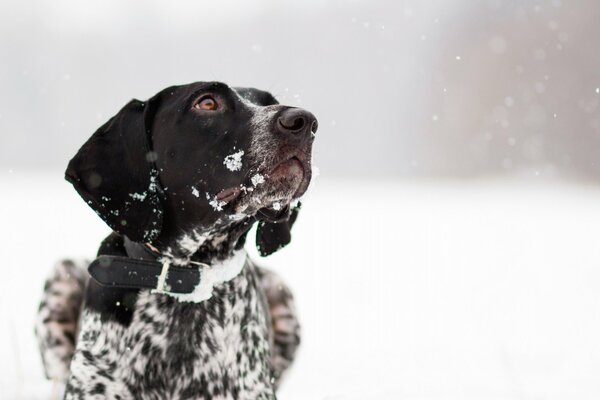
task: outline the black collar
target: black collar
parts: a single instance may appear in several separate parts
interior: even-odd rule
[[[154,289],[160,292],[166,292],[180,294],[190,294],[200,282],[201,276],[201,270],[197,266],[191,267],[178,267],[157,261],[159,254],[152,251],[145,245],[132,241],[124,236],[124,246],[128,257],[118,256],[101,255],[89,265],[88,270],[93,279],[102,286],[121,288]],[[207,264],[195,263],[207,267]]]
[[[193,292],[200,283],[203,268],[211,267],[209,264],[190,261],[190,265],[183,267],[173,266],[168,263],[158,262],[161,254],[153,251],[143,243],[135,242],[123,235],[123,243],[127,256],[121,256],[101,255],[89,265],[88,270],[93,279],[101,286],[120,288],[143,289],[154,289],[159,292],[164,292],[176,294],[188,294]],[[260,220],[275,221],[282,218],[289,213],[289,206],[280,212],[261,215]],[[252,217],[244,222],[238,234],[243,237],[252,226],[256,219]]]

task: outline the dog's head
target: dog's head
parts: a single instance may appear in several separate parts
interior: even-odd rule
[[[298,212],[292,205],[307,190],[311,177],[311,149],[318,122],[314,115],[303,109],[280,105],[270,93],[252,88],[231,88],[219,82],[199,83],[166,88],[146,102],[133,100],[94,133],[68,165],[66,176],[79,193],[112,229],[138,242],[167,242],[175,236],[192,230],[221,227],[254,217],[260,219],[258,243],[262,253],[268,254],[290,241],[289,230]]]

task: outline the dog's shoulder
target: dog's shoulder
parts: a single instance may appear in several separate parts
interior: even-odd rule
[[[131,322],[135,309],[135,305],[139,294],[139,289],[114,288],[103,286],[91,279],[86,291],[85,304],[85,308],[99,313],[102,321],[113,321],[127,327]],[[122,236],[114,232],[102,241],[98,251],[98,255],[127,256],[124,246]]]

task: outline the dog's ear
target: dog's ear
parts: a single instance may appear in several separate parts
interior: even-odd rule
[[[257,248],[261,256],[266,256],[270,255],[289,244],[291,240],[291,230],[293,225],[296,220],[302,204],[298,202],[298,204],[292,208],[288,207],[276,215],[259,215],[259,222],[257,227],[256,242]]]
[[[65,174],[66,179],[72,184],[80,195],[101,218],[114,230],[125,235],[133,241],[151,241],[157,237],[162,227],[162,209],[161,200],[163,196],[154,162],[156,157],[151,148],[150,131],[154,113],[151,99],[148,103],[133,99],[104,125],[100,127],[82,147],[70,162]]]

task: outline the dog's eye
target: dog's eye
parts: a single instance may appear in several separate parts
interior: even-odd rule
[[[205,96],[195,103],[194,108],[202,110],[213,111],[217,109],[218,108],[218,104],[214,98],[210,96]]]

